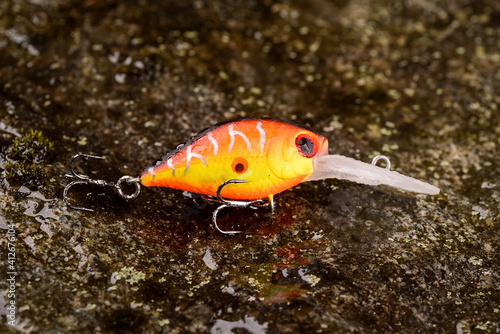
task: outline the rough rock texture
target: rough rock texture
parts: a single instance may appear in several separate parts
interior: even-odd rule
[[[5,0],[0,3],[0,251],[1,259],[0,332],[53,333],[227,333],[233,329],[239,333],[416,332],[497,333],[500,329],[500,115],[500,4],[497,0],[403,1],[271,1],[213,0],[185,1]],[[246,230],[238,236],[220,235],[210,222],[213,208],[170,189],[143,189],[137,200],[124,201],[110,188],[78,185],[70,191],[70,201],[96,210],[90,213],[69,209],[62,200],[69,160],[78,151],[106,156],[106,160],[81,162],[78,171],[114,182],[122,175],[138,175],[143,168],[203,128],[227,119],[264,116],[294,120],[320,130],[330,140],[330,152],[368,161],[379,152],[389,156],[396,170],[441,187],[439,196],[418,196],[383,187],[372,187],[336,180],[306,183],[276,196],[277,209],[273,219],[267,210],[224,210],[219,217],[221,227]],[[14,300],[16,329],[8,324],[8,308]],[[8,262],[9,248],[15,248],[15,258]],[[41,131],[43,137],[29,136],[31,130]],[[7,279],[15,271],[15,289]],[[22,154],[15,154],[24,135]]]

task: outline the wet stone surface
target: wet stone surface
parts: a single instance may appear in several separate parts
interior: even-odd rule
[[[1,257],[0,332],[53,333],[237,333],[426,332],[497,333],[500,329],[500,115],[500,3],[494,0],[470,1],[193,1],[5,1],[0,2],[0,251]],[[104,161],[81,161],[78,171],[114,182],[123,175],[137,176],[145,167],[203,128],[224,120],[263,116],[291,120],[316,128],[330,140],[330,152],[368,161],[379,152],[390,157],[395,170],[439,186],[440,196],[419,196],[384,187],[371,187],[338,180],[307,182],[276,196],[276,212],[272,218],[268,210],[224,210],[219,217],[221,227],[246,231],[238,236],[223,236],[211,225],[212,206],[197,204],[177,190],[144,188],[136,200],[124,201],[111,189],[77,185],[70,194],[72,202],[94,209],[94,213],[72,210],[61,201],[70,159],[79,152],[106,156]],[[9,325],[11,301],[15,303],[15,328]],[[8,279],[11,271],[16,271],[14,286]],[[7,258],[13,244],[15,259]]]

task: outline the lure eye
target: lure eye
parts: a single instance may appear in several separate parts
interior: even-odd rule
[[[307,134],[300,134],[296,137],[295,142],[296,146],[299,153],[304,156],[308,158],[311,158],[316,155],[318,149],[316,144],[315,142],[311,136]]]
[[[235,173],[240,174],[242,174],[246,172],[248,168],[248,164],[247,160],[241,157],[237,157],[239,158],[235,158],[232,163],[232,169]]]

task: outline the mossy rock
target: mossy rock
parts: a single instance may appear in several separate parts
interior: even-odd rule
[[[7,151],[7,157],[11,160],[6,162],[4,166],[5,172],[5,177],[8,181],[26,186],[30,188],[38,188],[42,187],[46,176],[42,164],[53,149],[53,143],[44,137],[41,131],[34,130],[30,130],[22,137],[14,140]]]
[[[14,140],[7,153],[8,157],[13,160],[36,164],[43,162],[53,149],[53,143],[44,137],[41,131],[34,130],[30,130],[22,137]]]

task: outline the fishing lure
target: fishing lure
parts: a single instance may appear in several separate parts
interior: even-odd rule
[[[387,185],[407,191],[418,193],[434,195],[439,193],[439,189],[429,184],[390,170],[390,160],[384,156],[376,156],[370,165],[344,156],[328,154],[328,140],[321,134],[307,127],[292,122],[262,118],[221,123],[202,131],[185,143],[179,145],[155,163],[145,169],[139,177],[124,176],[115,183],[102,180],[95,180],[74,171],[74,162],[80,158],[103,158],[97,156],[82,154],[75,155],[70,164],[70,174],[66,175],[76,179],[68,184],[64,190],[63,199],[70,208],[92,211],[86,208],[74,206],[69,203],[67,194],[70,188],[77,184],[93,184],[114,187],[123,198],[130,199],[137,197],[142,186],[149,187],[153,186],[173,188],[203,195],[210,202],[220,204],[213,213],[212,220],[216,229],[222,233],[238,233],[242,231],[223,231],[217,226],[216,218],[219,211],[225,207],[254,208],[268,205],[274,210],[273,196],[302,182],[334,178],[347,180],[369,185]],[[124,182],[135,186],[135,192],[127,195],[124,191]],[[387,163],[385,168],[375,166],[380,159]]]

